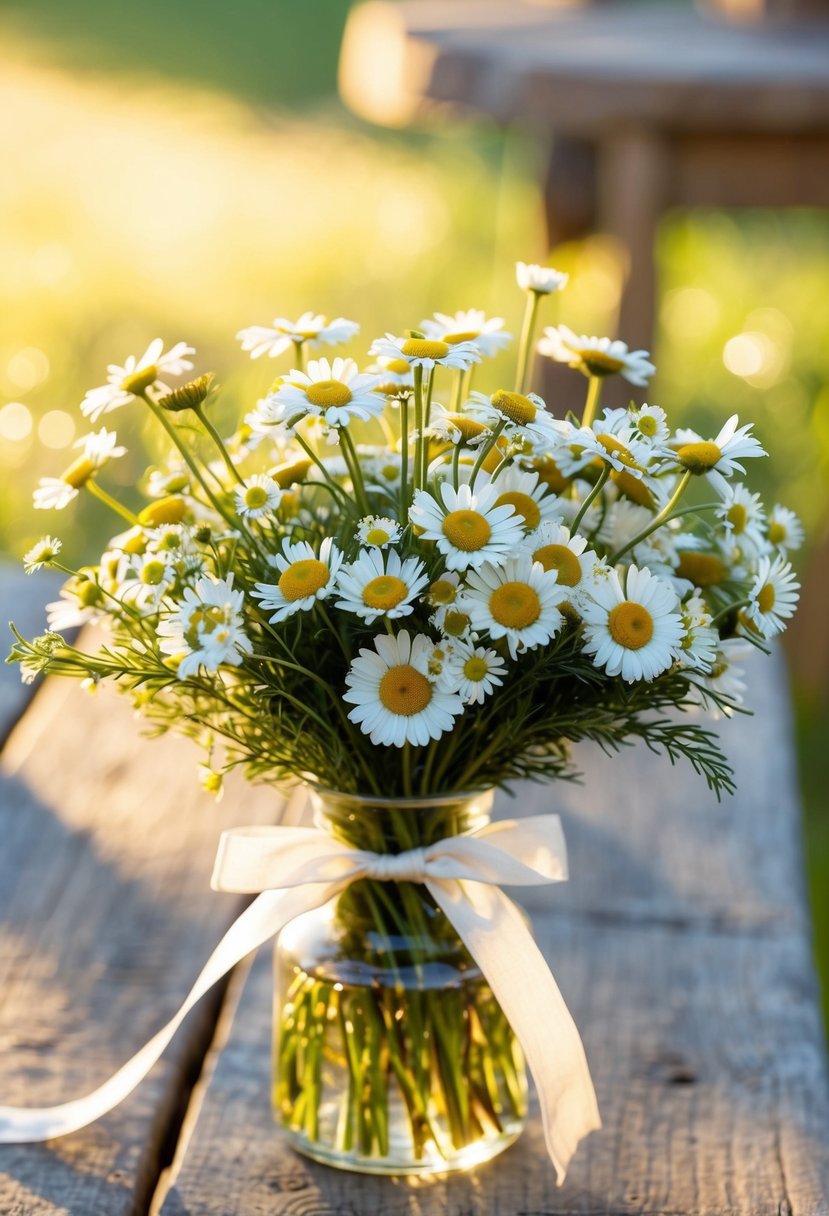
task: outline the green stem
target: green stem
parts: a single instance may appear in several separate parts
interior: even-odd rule
[[[232,477],[238,484],[245,485],[244,480],[236,468],[218,431],[203,409],[201,404],[192,408],[213,441]]]
[[[581,521],[592,503],[598,496],[601,492],[610,475],[611,467],[609,464],[605,464],[600,475],[595,484],[585,499],[575,518],[571,527],[571,533],[575,534]]]
[[[400,401],[400,443],[401,465],[401,498],[400,521],[404,528],[408,522],[408,513],[412,500],[411,489],[408,478],[409,462],[409,396],[403,396]]]
[[[332,477],[321,460],[308,443],[297,431],[293,437],[312,462],[321,472],[328,488],[334,493],[341,505],[346,507],[349,511],[353,510],[353,504],[343,489]]]
[[[343,453],[351,474],[355,496],[361,515],[366,516],[370,513],[366,490],[358,455],[347,427],[340,427],[339,432]]]
[[[428,427],[431,419],[431,408],[435,369],[433,368],[429,373],[426,385],[426,389],[423,413],[423,427],[425,431]],[[427,481],[428,459],[428,439],[425,435],[422,451],[422,456],[421,485],[425,486]]]
[[[610,560],[610,564],[614,565],[629,551],[665,523],[670,516],[674,508],[683,495],[693,475],[690,470],[686,470],[679,482],[673,494],[666,505],[654,518],[650,525],[632,538],[629,542],[616,552]]]
[[[527,294],[527,299],[519,343],[516,376],[516,392],[525,393],[528,376],[531,369],[531,356],[536,322],[541,297],[539,293],[530,290]]]
[[[239,525],[239,521],[227,511],[210,488],[190,451],[180,438],[175,428],[168,418],[164,410],[145,391],[141,396],[165,430],[205,494],[210,503],[231,529],[236,529]]]
[[[299,341],[294,340],[296,370],[303,372],[305,371],[305,342],[301,340]]]
[[[140,526],[137,516],[130,511],[115,499],[91,478],[85,482],[85,487],[95,497],[107,506],[132,526]]]
[[[482,445],[472,470],[469,482],[470,490],[474,489],[475,482],[479,471],[488,454],[492,451],[506,425],[506,418],[501,418],[492,431],[488,440]]]
[[[581,421],[582,428],[590,427],[595,416],[599,403],[602,386],[602,378],[590,375],[588,379],[588,384],[587,395],[583,415]]]
[[[413,478],[414,489],[422,488],[421,475],[423,446],[425,442],[423,414],[423,369],[421,365],[415,365],[413,369],[414,383],[415,418],[415,429],[416,433],[414,459]]]

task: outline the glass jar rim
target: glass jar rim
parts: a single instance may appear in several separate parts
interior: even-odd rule
[[[475,790],[449,791],[439,794],[423,796],[394,795],[386,797],[333,790],[310,782],[306,782],[311,793],[324,801],[326,797],[344,802],[358,803],[363,806],[383,809],[392,805],[412,809],[430,809],[444,806],[448,804],[470,802],[488,795],[494,797],[495,787],[486,787]]]

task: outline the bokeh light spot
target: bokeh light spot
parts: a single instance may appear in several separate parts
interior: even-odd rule
[[[18,389],[25,392],[35,387],[48,377],[50,367],[48,358],[44,352],[36,347],[28,346],[19,350],[9,359],[6,370],[9,381]]]
[[[0,438],[13,442],[20,442],[27,439],[31,434],[33,423],[31,412],[22,402],[9,402],[0,409]]]
[[[53,449],[60,449],[70,446],[75,436],[75,420],[68,412],[61,410],[52,410],[45,413],[40,420],[38,426],[38,438],[44,445]]]

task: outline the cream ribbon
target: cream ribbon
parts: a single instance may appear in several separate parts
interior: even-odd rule
[[[211,884],[218,891],[259,893],[251,905],[238,917],[217,946],[175,1017],[101,1087],[83,1098],[50,1108],[0,1107],[0,1143],[45,1141],[80,1129],[115,1107],[139,1084],[159,1058],[190,1009],[227,972],[296,917],[329,901],[357,879],[422,882],[458,933],[504,1011],[522,1047],[539,1095],[546,1143],[560,1183],[579,1141],[601,1123],[581,1038],[557,986],[517,906],[500,890],[500,884],[535,886],[566,879],[566,849],[558,815],[541,815],[523,820],[500,821],[467,834],[445,838],[432,845],[394,855],[360,851],[313,827],[242,827],[222,833]]]

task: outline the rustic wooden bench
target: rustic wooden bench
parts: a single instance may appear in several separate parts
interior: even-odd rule
[[[535,1112],[520,1142],[477,1173],[419,1185],[339,1173],[297,1157],[284,1144],[270,1114],[270,969],[268,951],[194,1012],[149,1078],[122,1106],[88,1129],[45,1145],[0,1147],[0,1212],[13,1216],[262,1213],[325,1216],[541,1216],[610,1213],[812,1216],[829,1211],[829,1083],[810,947],[787,694],[779,661],[755,670],[750,691],[758,713],[727,724],[727,746],[739,778],[739,795],[718,805],[694,776],[636,749],[612,759],[583,751],[584,785],[521,791],[508,812],[560,807],[570,845],[572,881],[526,900],[541,944],[584,1035],[605,1124],[583,1145],[562,1190],[556,1188]],[[129,707],[105,691],[91,696],[68,682],[48,681],[30,702],[13,669],[0,677],[0,722],[8,730],[0,789],[0,1103],[48,1104],[79,1095],[106,1077],[172,1014],[238,906],[234,898],[211,893],[208,882],[218,832],[233,822],[276,820],[284,801],[266,788],[235,785],[218,808],[196,789],[190,745],[171,738],[150,742],[140,737]],[[49,577],[26,579],[0,566],[0,610],[27,631],[39,630]]]

